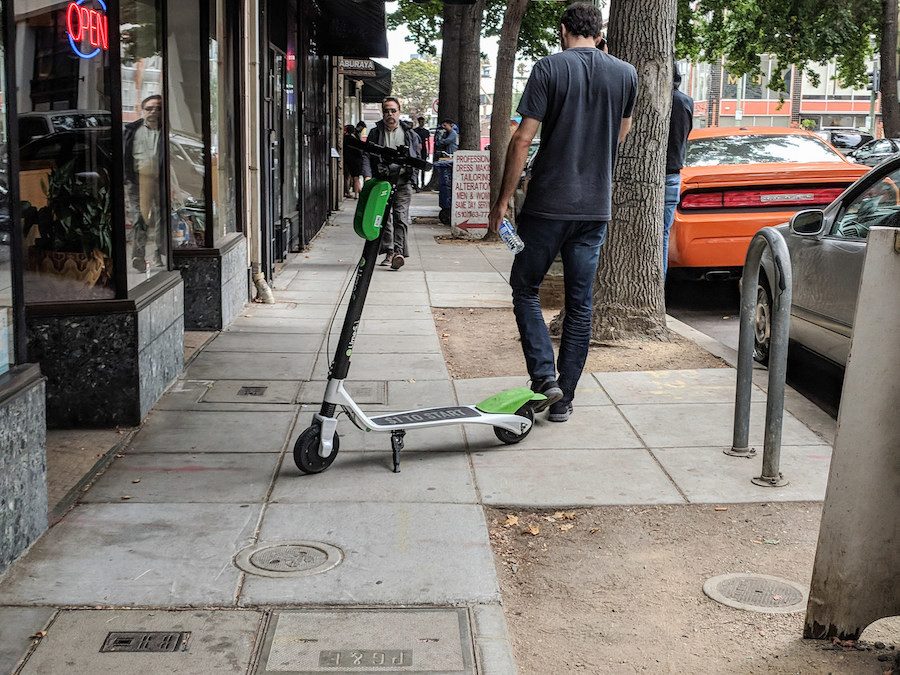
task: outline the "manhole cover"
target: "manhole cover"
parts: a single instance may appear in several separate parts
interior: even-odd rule
[[[767,575],[739,573],[722,575],[708,579],[703,588],[705,594],[713,600],[734,608],[763,613],[790,613],[803,611],[807,604],[807,591],[800,585],[790,581]]]
[[[304,541],[293,541],[274,544],[260,544],[243,550],[235,557],[235,564],[244,571],[258,576],[275,577],[291,577],[312,575],[327,571],[341,563],[343,559],[343,553],[339,548],[322,542]]]

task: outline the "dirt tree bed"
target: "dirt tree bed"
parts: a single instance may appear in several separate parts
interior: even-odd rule
[[[556,673],[793,673],[876,674],[890,672],[900,625],[893,619],[875,624],[865,632],[859,649],[802,639],[804,612],[785,615],[752,613],[720,605],[704,596],[701,586],[709,577],[732,572],[753,572],[778,576],[809,586],[821,512],[819,504],[787,503],[719,506],[612,507],[541,513],[487,509],[505,611],[521,675]]]
[[[527,376],[514,315],[511,308],[434,308],[434,317],[446,361],[452,378],[457,379],[518,375]],[[672,333],[670,342],[648,341],[623,341],[591,347],[584,372],[637,371],[728,367],[725,363],[690,341]],[[546,310],[544,319],[549,322],[555,314],[555,310]]]

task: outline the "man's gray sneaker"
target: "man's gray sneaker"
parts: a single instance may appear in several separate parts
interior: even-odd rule
[[[533,392],[542,394],[547,397],[546,400],[538,401],[534,402],[532,407],[534,412],[541,412],[563,398],[563,393],[556,380],[551,378],[548,378],[543,380],[532,382],[531,388]]]
[[[548,418],[550,422],[566,422],[574,411],[573,403],[569,402],[559,401],[550,406]]]

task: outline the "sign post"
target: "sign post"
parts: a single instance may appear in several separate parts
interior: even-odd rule
[[[453,175],[451,232],[454,237],[469,238],[482,238],[487,230],[490,205],[490,151],[457,151],[453,156]]]

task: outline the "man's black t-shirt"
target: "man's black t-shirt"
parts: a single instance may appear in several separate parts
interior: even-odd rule
[[[694,102],[691,98],[676,88],[673,92],[672,107],[666,157],[666,174],[680,173],[684,165],[687,138],[692,128]]]
[[[430,137],[430,132],[427,128],[419,126],[413,129],[421,140],[421,154],[422,158],[427,158],[428,155],[427,142]]]
[[[538,217],[561,220],[608,221],[611,216],[612,175],[622,118],[631,117],[637,93],[637,75],[634,67],[595,48],[587,47],[569,49],[542,59],[534,67],[517,110],[520,114],[542,121],[540,146],[534,165],[522,212]]]

